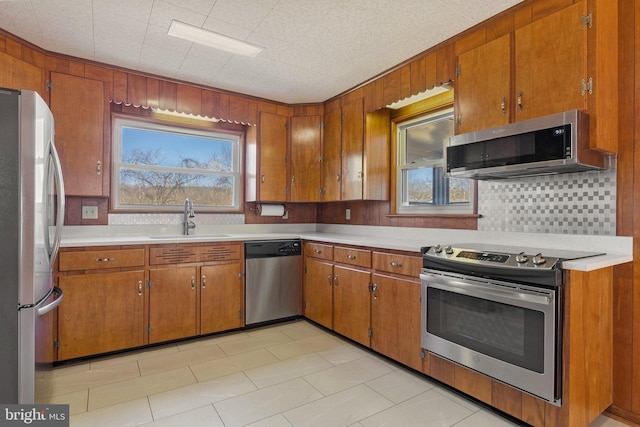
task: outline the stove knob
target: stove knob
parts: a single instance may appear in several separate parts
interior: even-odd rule
[[[527,263],[528,259],[528,258],[524,253],[524,252],[519,253],[521,254],[516,255],[515,260],[518,264]]]
[[[445,248],[445,253],[448,254],[453,254],[453,250],[451,246],[449,245],[448,244]]]
[[[533,264],[536,265],[542,265],[546,263],[546,259],[543,257],[541,253],[539,253],[533,257],[532,260]]]
[[[438,244],[433,247],[434,254],[435,253],[440,253],[442,252],[442,248],[441,245]]]

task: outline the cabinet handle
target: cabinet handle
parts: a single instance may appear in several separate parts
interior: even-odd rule
[[[376,300],[377,300],[377,284],[375,283],[373,283],[372,287],[372,291],[373,299]]]
[[[334,277],[334,282],[336,289],[338,286],[338,277],[337,273]]]
[[[506,104],[507,98],[505,97],[503,97],[500,105],[502,114],[505,115],[506,115]]]
[[[332,286],[333,285],[332,280],[332,274],[329,274],[327,278],[328,280],[329,286]]]
[[[294,186],[295,184],[295,178],[293,175],[291,178],[291,185]]]
[[[339,181],[340,181],[341,178],[340,175],[336,175],[336,180]]]
[[[322,250],[318,249],[314,249],[314,253],[319,254],[323,253],[322,252]]]
[[[142,296],[143,292],[143,284],[142,280],[139,280],[138,283],[138,296]]]
[[[114,258],[110,257],[108,258],[96,258],[96,262],[110,262],[114,260]]]
[[[192,276],[191,281],[191,286],[194,291],[195,289],[195,276]]]
[[[345,256],[349,259],[353,260],[357,258],[357,256],[356,255],[352,255],[348,254]]]
[[[100,160],[99,159],[96,163],[96,171],[97,175],[101,175],[102,169],[102,164]]]
[[[523,95],[523,91],[520,91],[518,94],[517,103],[519,111],[522,111],[523,109],[523,104],[522,99]]]
[[[201,278],[202,282],[202,289],[205,289],[206,287],[206,275],[202,275],[202,280]]]
[[[265,183],[265,178],[264,174],[261,174],[261,183]]]
[[[400,262],[398,263],[394,262],[396,261],[391,261],[390,264],[393,267],[402,267],[403,265],[404,264]]]

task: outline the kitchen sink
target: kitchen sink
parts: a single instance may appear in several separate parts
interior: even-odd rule
[[[177,235],[165,236],[160,235],[154,236],[149,236],[150,239],[175,240],[185,240],[194,238],[201,239],[215,238],[219,238],[232,237],[228,234],[211,234],[209,235],[183,235],[175,236]]]

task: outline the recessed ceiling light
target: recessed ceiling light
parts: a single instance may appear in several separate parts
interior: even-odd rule
[[[257,46],[235,39],[174,20],[173,19],[167,34],[169,35],[200,44],[233,53],[252,57],[256,57],[263,49]]]

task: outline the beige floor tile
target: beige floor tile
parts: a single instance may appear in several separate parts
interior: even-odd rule
[[[296,379],[291,381],[249,393],[214,404],[218,413],[227,427],[234,427],[241,426],[267,418],[297,407],[323,397],[319,392],[302,379]]]
[[[207,405],[202,407],[164,418],[143,425],[140,427],[221,427],[225,427],[212,405]]]
[[[102,369],[109,368],[115,365],[122,363],[133,361],[143,360],[150,357],[157,357],[163,355],[175,353],[179,351],[176,345],[170,345],[166,346],[160,346],[131,352],[98,358],[91,361],[91,369]]]
[[[242,339],[225,342],[218,344],[221,349],[229,356],[266,348],[292,341],[291,338],[276,330],[269,330],[267,331],[259,331],[251,332],[246,338]]]
[[[433,391],[442,395],[462,406],[466,407],[468,409],[472,412],[476,412],[482,408],[481,406],[468,399],[465,398],[461,395],[447,389],[439,386],[434,386]]]
[[[221,359],[195,364],[190,367],[197,380],[201,382],[228,375],[248,369],[273,363],[278,362],[278,359],[266,350],[261,349],[254,351],[240,354]]]
[[[455,425],[455,427],[511,427],[520,425],[509,421],[505,418],[500,416],[495,413],[485,410],[481,410],[472,414]]]
[[[316,372],[334,367],[329,362],[317,355],[312,353],[263,366],[251,369],[245,371],[245,373],[253,382],[258,388],[262,388],[281,383]]]
[[[89,403],[88,407],[89,411],[127,401],[196,383],[196,380],[188,367],[184,367],[160,373],[140,377],[90,389],[89,392]]]
[[[146,398],[141,398],[123,403],[76,415],[71,417],[70,422],[70,427],[124,427],[141,425],[152,421],[151,412]]]
[[[191,348],[207,346],[212,345],[216,345],[220,343],[238,340],[246,339],[250,336],[244,332],[233,332],[229,333],[218,335],[193,339],[188,341],[181,342],[177,346],[180,351],[184,351]]]
[[[149,396],[149,401],[154,419],[164,418],[223,400],[256,390],[256,386],[247,377],[244,373],[236,373],[231,375],[200,383],[198,383],[156,394]]]
[[[39,394],[39,398],[49,398],[57,395],[64,394],[118,382],[135,378],[140,376],[138,365],[136,361],[130,361],[116,366],[107,367],[100,369],[88,369],[90,365],[85,365],[87,369],[83,371],[74,371],[66,375],[55,375],[48,379],[44,379],[36,381],[36,388]]]
[[[47,399],[39,400],[41,399],[36,399],[37,404],[69,404],[69,415],[75,415],[87,411],[88,403],[88,389],[83,390],[61,395],[57,395]]]
[[[424,377],[402,370],[398,370],[365,383],[365,384],[396,404],[418,395],[430,389],[434,388],[435,384]]]
[[[275,355],[278,359],[283,360],[318,351],[332,348],[341,345],[342,342],[327,334],[319,334],[294,341],[276,345],[267,348],[271,353]]]
[[[325,395],[329,395],[355,386],[393,372],[390,368],[382,364],[373,358],[367,356],[317,373],[305,376],[304,379]]]
[[[466,418],[472,414],[470,410],[434,391],[430,390],[409,400],[388,409],[359,422],[366,427],[399,426],[409,426],[413,425],[430,426],[450,426]]]
[[[330,362],[335,365],[339,365],[350,362],[357,359],[368,356],[370,353],[351,344],[345,343],[338,344],[338,346],[323,350],[317,351],[316,353]]]
[[[63,376],[72,374],[85,372],[90,370],[91,366],[90,362],[76,362],[74,363],[61,365],[51,369],[38,370],[36,378],[50,378],[59,376]]]
[[[246,427],[292,427],[292,426],[281,413],[277,415],[273,416],[247,425]]]
[[[218,345],[210,345],[208,346],[196,347],[173,353],[160,355],[156,357],[149,357],[138,361],[140,372],[142,376],[149,375],[169,370],[192,365],[207,361],[214,360],[226,357],[225,353],[220,349]]]
[[[284,415],[294,427],[307,427],[346,426],[393,406],[395,404],[365,385],[360,385],[301,406],[284,413]]]
[[[331,336],[331,334],[324,330],[312,324],[305,321],[299,321],[284,325],[279,329],[282,333],[288,336],[294,340],[298,340],[308,338],[312,336],[321,335],[326,335]]]
[[[601,415],[597,418],[591,423],[589,427],[626,427],[626,424],[605,416]]]

